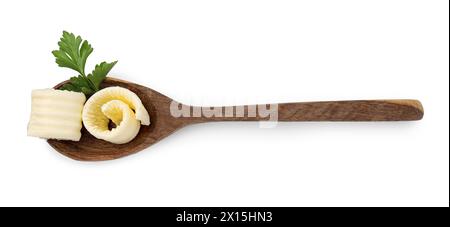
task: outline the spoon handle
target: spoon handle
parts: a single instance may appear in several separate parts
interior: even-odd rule
[[[220,109],[222,114],[211,114],[213,108],[206,108],[207,111],[212,110],[206,115],[204,109],[201,117],[194,121],[198,122],[221,121],[262,121],[267,120],[290,121],[410,121],[422,119],[424,112],[422,105],[419,100],[397,99],[391,100],[369,100],[337,101],[308,102],[288,103],[284,103],[272,105],[242,106],[219,107],[215,109]]]

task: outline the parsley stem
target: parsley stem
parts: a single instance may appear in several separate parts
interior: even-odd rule
[[[98,89],[94,84],[87,76],[83,75],[82,75],[85,79],[91,88],[92,90],[97,91],[98,91]]]

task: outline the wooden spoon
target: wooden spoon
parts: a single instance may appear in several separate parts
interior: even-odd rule
[[[126,88],[137,94],[148,111],[150,115],[151,126],[141,126],[140,132],[131,142],[124,144],[114,144],[95,138],[83,128],[81,140],[77,142],[73,141],[55,140],[51,139],[47,141],[53,148],[62,154],[73,159],[84,161],[97,161],[117,159],[140,151],[150,146],[163,139],[175,131],[190,124],[216,121],[262,121],[270,119],[261,117],[258,114],[254,117],[225,117],[207,117],[203,116],[199,117],[181,117],[177,118],[172,116],[169,109],[172,99],[149,88],[129,82],[109,77],[102,83],[102,87],[119,86]],[[358,101],[338,101],[316,102],[286,103],[278,104],[278,121],[401,121],[420,120],[423,116],[423,109],[421,103],[416,100],[362,100]],[[55,86],[55,88],[59,88],[69,81],[65,81]],[[248,107],[244,105],[245,113],[247,113]]]

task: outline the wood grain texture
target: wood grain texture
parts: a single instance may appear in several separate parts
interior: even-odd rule
[[[420,102],[416,100],[399,99],[397,100],[365,100],[343,101],[302,102],[296,103],[284,103],[278,104],[278,121],[410,121],[422,119],[424,113],[423,108]],[[269,120],[269,117],[260,117],[259,115],[252,117],[248,117],[248,106],[243,106],[245,113],[245,117],[225,117],[222,111],[222,117],[205,117],[203,116],[199,119],[191,119],[191,121],[196,122],[223,121],[260,121]],[[215,107],[224,109],[229,107]],[[231,107],[235,109],[237,107]]]
[[[401,121],[420,120],[423,116],[423,109],[419,101],[415,100],[356,100],[354,101],[340,101],[318,102],[294,103],[280,104],[279,109],[279,121]]]
[[[148,111],[150,115],[151,126],[142,126],[136,138],[126,144],[114,144],[95,138],[83,127],[81,141],[76,141],[48,140],[48,143],[56,150],[62,154],[75,160],[88,161],[99,161],[117,159],[140,151],[158,142],[177,130],[190,124],[201,123],[216,121],[261,121],[268,120],[268,117],[262,117],[258,114],[251,116],[248,115],[249,106],[241,106],[245,112],[244,117],[232,116],[225,116],[225,107],[219,116],[207,117],[203,114],[198,117],[191,116],[185,117],[173,117],[170,112],[170,105],[173,100],[166,96],[147,87],[121,80],[108,77],[102,84],[102,87],[119,86],[126,88],[137,94]],[[278,105],[278,121],[403,121],[418,120],[422,119],[424,111],[420,102],[416,100],[358,100],[354,101],[338,101],[316,102],[284,103]],[[57,89],[69,81],[65,81],[55,86]],[[194,107],[190,107],[190,113],[193,112]],[[232,107],[234,111],[238,107]]]

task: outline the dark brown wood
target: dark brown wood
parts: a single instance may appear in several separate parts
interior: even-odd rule
[[[424,112],[421,104],[418,100],[400,99],[395,100],[370,100],[336,101],[307,102],[289,103],[284,103],[278,104],[278,121],[412,121],[422,119]],[[269,117],[261,117],[257,115],[256,117],[217,117],[209,118],[203,117],[196,121],[202,122],[215,121],[260,121],[269,120]],[[249,107],[244,106],[246,114]],[[227,108],[222,106],[222,109]]]
[[[85,161],[97,161],[117,159],[140,151],[161,140],[186,124],[186,122],[179,118],[175,118],[171,116],[169,107],[172,100],[169,98],[149,88],[140,85],[117,79],[112,78],[108,78],[102,83],[102,87],[119,86],[126,88],[136,93],[149,113],[151,122],[150,126],[141,126],[140,130],[135,139],[125,144],[114,144],[94,137],[83,127],[80,141],[48,140],[48,143],[56,150],[62,154],[76,160]],[[69,81],[65,81],[55,86],[57,89]]]
[[[102,87],[119,86],[126,88],[137,94],[148,111],[150,115],[151,126],[141,126],[139,133],[132,141],[126,144],[113,144],[96,138],[89,134],[86,129],[82,128],[82,136],[80,141],[48,140],[48,143],[56,150],[62,154],[73,159],[84,161],[99,161],[117,159],[140,151],[158,142],[177,130],[190,124],[214,121],[261,121],[268,120],[268,117],[252,116],[248,116],[248,106],[244,106],[245,113],[245,117],[231,116],[225,116],[224,109],[221,116],[207,117],[203,115],[199,117],[190,116],[188,117],[173,117],[170,111],[170,105],[173,100],[166,96],[147,87],[121,80],[109,77],[103,82]],[[278,121],[399,121],[420,120],[423,116],[423,109],[421,103],[416,100],[361,100],[357,101],[341,101],[319,102],[288,103],[278,104]],[[55,86],[56,89],[69,81],[65,81]],[[189,107],[192,113],[194,107]]]

